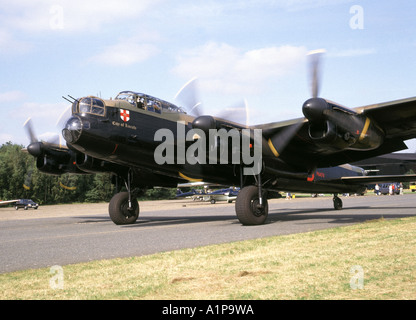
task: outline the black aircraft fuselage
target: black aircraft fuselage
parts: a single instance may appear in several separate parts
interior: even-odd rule
[[[183,163],[158,164],[155,160],[155,149],[164,141],[155,141],[156,132],[162,128],[172,133],[175,144],[172,149],[174,153],[174,159],[177,159],[177,143],[179,134],[186,135],[192,128],[188,125],[195,119],[174,105],[147,95],[131,92],[122,92],[113,100],[102,100],[96,97],[90,97],[82,98],[74,102],[72,108],[72,116],[68,121],[63,131],[63,135],[71,149],[78,151],[77,156],[77,166],[82,170],[93,163],[97,167],[104,167],[109,163],[115,164],[122,173],[125,168],[143,170],[154,176],[163,176],[167,178],[155,184],[150,181],[145,181],[148,186],[176,187],[178,182],[191,181],[201,181],[205,178],[209,177],[220,183],[238,183],[239,179],[228,166],[220,165],[191,165]],[[137,99],[143,99],[146,107],[138,107]],[[139,187],[143,182],[136,179]],[[191,142],[187,141],[185,145],[189,146]],[[129,95],[130,103],[125,97]]]
[[[161,186],[172,187],[183,181],[199,181],[221,183],[228,185],[244,185],[248,183],[253,183],[254,177],[240,174],[242,163],[219,163],[219,158],[216,164],[189,164],[187,160],[183,164],[173,163],[158,164],[155,160],[155,150],[164,141],[155,141],[156,132],[162,128],[173,133],[174,143],[172,149],[175,153],[174,159],[177,159],[179,135],[185,135],[194,128],[195,117],[190,116],[176,106],[162,100],[146,95],[134,92],[122,92],[113,100],[105,100],[95,97],[87,97],[79,99],[72,104],[72,116],[68,121],[64,130],[63,134],[70,148],[77,151],[76,162],[79,169],[87,169],[89,165],[91,170],[113,166],[114,173],[123,175],[126,167],[136,171],[137,176],[134,180],[138,186]],[[363,175],[363,171],[350,167],[336,167],[300,172],[296,172],[285,162],[273,155],[265,141],[262,141],[263,181],[268,181],[265,186],[291,191],[340,193],[345,192],[362,192],[363,186],[347,185],[337,182],[330,183],[326,180],[342,176],[352,176]],[[215,128],[236,128],[236,125],[216,119]],[[185,152],[193,142],[185,141]],[[231,160],[232,144],[227,145]],[[147,175],[140,178],[140,171],[145,171]],[[138,100],[143,100],[144,108],[139,105]],[[143,178],[157,181],[142,181]],[[245,129],[240,124],[237,129]],[[280,178],[276,182],[276,174]],[[150,104],[153,108],[146,108]],[[163,176],[167,178],[158,179]]]

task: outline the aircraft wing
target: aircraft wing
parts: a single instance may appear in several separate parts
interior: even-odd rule
[[[349,184],[363,184],[361,185],[368,184],[378,183],[401,182],[407,182],[416,181],[416,174],[411,174],[413,175],[390,175],[360,176],[342,177],[340,178],[344,183]]]
[[[310,138],[308,131],[310,123],[306,118],[302,118],[254,126],[251,128],[258,129],[262,129],[266,142],[263,146],[264,149],[270,146],[270,140],[274,140],[273,147],[270,148],[272,152],[286,163],[293,166],[294,171],[307,171],[311,168],[316,167],[329,167],[347,163],[351,163],[370,158],[407,149],[405,140],[416,138],[416,97],[377,104],[351,109],[360,116],[363,115],[379,126],[384,131],[384,136],[382,144],[375,149],[369,150],[354,150],[346,148],[341,150],[332,147],[330,143],[327,145],[317,143]],[[274,149],[278,149],[280,140],[284,147],[284,151],[276,153]],[[291,132],[297,132],[292,135]]]
[[[401,140],[408,140],[416,137],[416,97],[411,97],[413,98],[404,99],[356,108],[354,109],[356,112],[364,114],[370,117],[378,123],[382,127],[386,134],[386,138],[391,139],[397,138]]]

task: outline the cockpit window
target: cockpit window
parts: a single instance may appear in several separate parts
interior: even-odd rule
[[[179,107],[178,107],[170,103],[160,99],[152,97],[153,96],[142,94],[144,93],[139,93],[131,91],[122,91],[116,96],[115,100],[123,100],[129,102],[133,106],[140,109],[161,114],[161,113],[165,112],[172,113],[187,113]]]
[[[160,114],[161,112],[161,105],[159,101],[151,99],[148,99],[147,101],[146,110],[153,112],[155,112]]]
[[[104,116],[105,112],[105,108],[104,103],[102,100],[95,98],[84,98],[80,101],[79,106],[79,112],[82,113],[88,113],[97,115]]]
[[[135,102],[135,98],[133,94],[121,93],[120,94],[119,93],[115,99],[120,100],[124,100],[128,102],[134,106],[135,106],[136,100]]]
[[[145,109],[145,107],[147,103],[145,97],[139,96],[137,98],[137,107],[140,109]]]

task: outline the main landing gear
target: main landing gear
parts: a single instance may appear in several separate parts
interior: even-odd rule
[[[343,206],[342,200],[336,195],[338,194],[334,194],[333,201],[334,209],[337,210],[341,210]]]
[[[120,192],[114,195],[109,204],[109,214],[111,219],[115,224],[120,225],[131,224],[135,223],[139,216],[139,205],[136,196],[135,192],[131,190],[131,176],[130,171],[127,175],[127,179],[125,183],[128,192]]]
[[[254,185],[250,185],[242,188],[237,197],[235,207],[237,217],[243,225],[259,225],[263,224],[266,220],[268,216],[268,204],[266,194],[262,190],[262,188]],[[337,194],[334,194],[333,200],[334,210],[341,210],[343,206],[342,200],[338,196]]]
[[[268,216],[268,204],[266,194],[263,192],[261,187],[251,185],[245,187],[241,189],[237,197],[235,205],[236,215],[240,222],[244,225],[259,225],[263,224],[266,220]]]

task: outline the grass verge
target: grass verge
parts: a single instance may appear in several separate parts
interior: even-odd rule
[[[63,266],[60,273],[50,274],[50,268],[38,269],[0,274],[0,299],[185,299],[345,299],[416,299],[416,217],[393,220],[381,219],[368,223],[301,234],[272,237],[249,241],[238,242],[122,259],[106,260]],[[57,284],[63,284],[63,288],[57,289]]]

